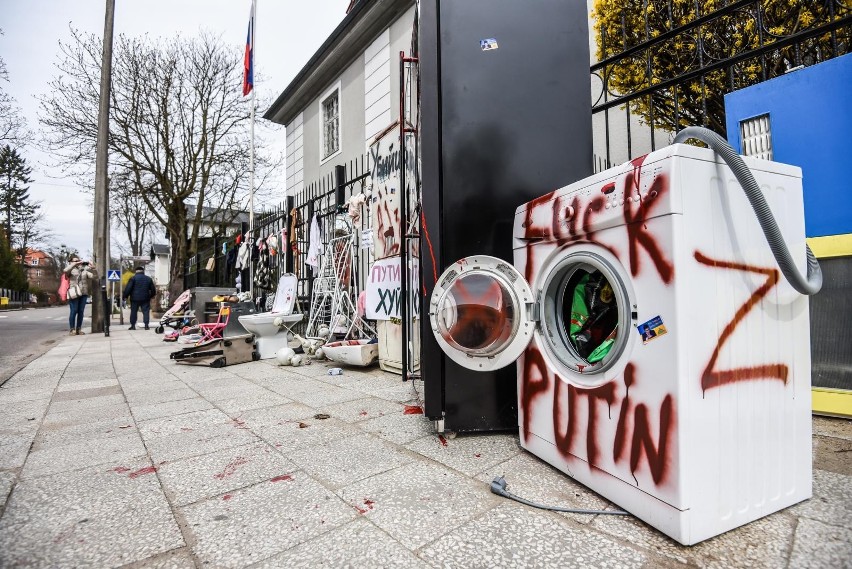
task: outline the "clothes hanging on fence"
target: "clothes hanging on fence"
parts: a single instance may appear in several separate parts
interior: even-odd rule
[[[300,215],[298,209],[294,208],[289,212],[290,221],[289,232],[287,239],[284,243],[289,243],[292,252],[293,264],[293,272],[297,275],[301,275],[301,265],[302,261],[299,249],[297,232],[300,221]]]
[[[233,247],[227,251],[226,258],[226,271],[229,276],[234,270],[236,266],[237,261],[237,257],[238,247]]]
[[[250,267],[250,248],[248,242],[244,242],[240,246],[239,251],[237,255],[236,264],[235,266],[237,270],[242,270]]]
[[[299,225],[301,221],[300,216],[298,209],[294,208],[289,212],[290,220],[290,225],[289,238],[291,245],[297,244],[297,230]]]
[[[272,274],[270,266],[270,257],[268,248],[259,239],[258,250],[259,255],[255,273],[254,282],[255,288],[267,289],[267,290],[272,288]]]
[[[307,254],[306,263],[312,267],[314,274],[318,273],[322,245],[322,241],[318,217],[315,213],[310,223],[309,245]]]
[[[251,261],[259,261],[261,247],[262,239],[258,238],[255,242],[251,249]]]
[[[348,201],[348,214],[354,223],[359,223],[361,215],[361,210],[363,205],[366,201],[366,196],[362,193],[352,196]]]

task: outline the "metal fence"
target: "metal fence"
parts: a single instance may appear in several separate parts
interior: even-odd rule
[[[621,10],[606,17],[596,38],[601,60],[591,67],[596,172],[669,144],[675,133],[683,127],[694,125],[706,126],[725,136],[724,94],[852,51],[852,3],[847,0],[815,0],[807,2],[767,2],[763,0],[745,0],[677,2],[670,0],[634,0],[623,3]]]
[[[349,199],[363,191],[363,183],[369,173],[367,156],[363,155],[357,159],[335,167],[334,172],[306,186],[294,196],[288,196],[285,201],[256,215],[253,234],[248,237],[253,244],[256,240],[275,236],[279,245],[275,255],[270,256],[270,270],[276,285],[280,274],[287,272],[296,274],[298,279],[298,307],[306,316],[300,326],[306,326],[316,271],[305,262],[310,242],[310,227],[312,219],[316,216],[324,251],[335,232],[335,224],[338,215],[346,215]],[[228,253],[237,246],[234,235],[223,239],[214,239],[212,246],[191,257],[186,263],[184,276],[186,289],[201,286],[235,288],[237,272],[228,261]],[[363,291],[372,257],[372,249],[362,249],[356,246],[357,262],[355,280],[359,289]],[[371,226],[371,209],[368,204],[363,204],[359,221],[355,224],[356,238]],[[248,290],[250,274],[247,270],[241,273],[242,290]],[[241,233],[248,236],[248,227],[245,223]],[[255,296],[265,293],[261,288]],[[213,266],[208,269],[211,257]]]
[[[30,293],[27,291],[16,291],[9,289],[4,289],[0,288],[0,309],[10,309],[19,307],[30,302]]]

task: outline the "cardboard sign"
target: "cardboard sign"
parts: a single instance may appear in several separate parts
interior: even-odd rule
[[[372,195],[369,202],[371,209],[373,238],[372,246],[374,258],[379,259],[391,257],[399,254],[401,245],[401,222],[400,201],[401,167],[404,159],[409,212],[413,212],[416,201],[415,168],[417,160],[413,134],[406,135],[405,157],[400,150],[399,128],[392,129],[368,148],[370,171],[373,184]],[[413,256],[417,256],[416,243],[412,243]]]
[[[389,320],[393,318],[400,318],[401,292],[401,266],[399,257],[392,257],[376,261],[370,269],[366,287],[366,318],[376,320]],[[418,284],[419,264],[416,259],[410,262],[409,273],[409,299],[410,313],[415,318],[419,318],[419,305]]]

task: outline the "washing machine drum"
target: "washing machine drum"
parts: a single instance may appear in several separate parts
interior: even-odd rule
[[[571,310],[567,317],[563,316],[563,321],[568,323],[567,337],[580,357],[590,363],[599,362],[610,352],[617,337],[618,323],[617,305],[611,284],[601,272],[596,270],[590,273],[580,269],[569,281],[566,292],[571,298],[571,303],[563,302],[564,310]]]
[[[482,371],[498,369],[514,362],[526,348],[539,326],[545,348],[567,368],[586,376],[602,372],[613,365],[625,348],[631,317],[630,304],[625,287],[611,264],[596,254],[587,252],[569,255],[553,269],[545,280],[539,298],[535,298],[528,283],[512,265],[500,259],[487,256],[468,257],[453,264],[441,275],[430,299],[429,316],[434,335],[440,347],[452,360],[466,368]]]

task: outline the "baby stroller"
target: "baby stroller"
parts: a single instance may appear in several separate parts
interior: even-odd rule
[[[188,307],[192,295],[191,291],[187,289],[177,297],[171,308],[164,313],[159,322],[159,325],[155,328],[155,332],[159,334],[164,332],[164,327],[168,326],[174,329],[179,329],[184,327],[199,324],[192,311],[183,312]]]

